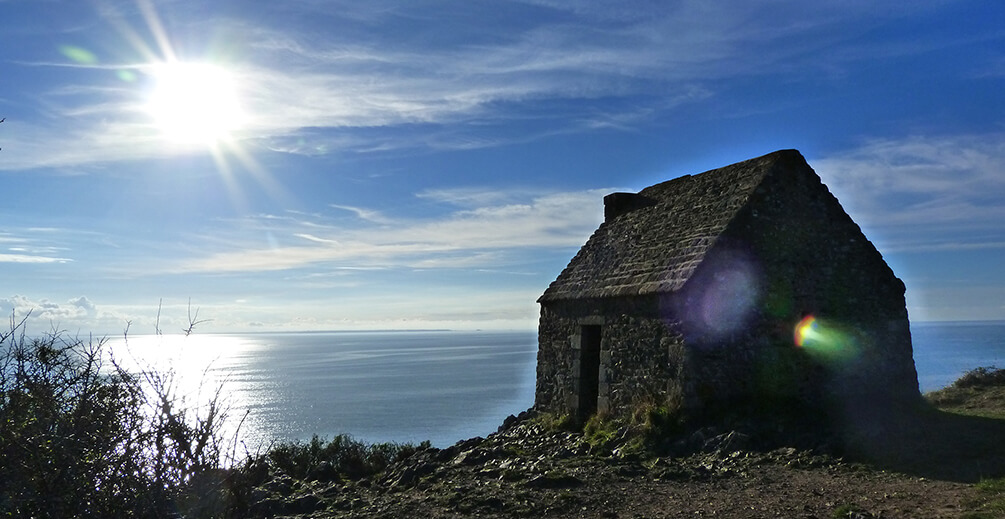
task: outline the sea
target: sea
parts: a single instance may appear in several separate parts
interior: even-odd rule
[[[226,433],[252,451],[282,441],[307,441],[315,435],[326,440],[343,433],[366,442],[417,443],[426,440],[439,447],[494,432],[506,416],[519,413],[533,405],[535,384],[536,332],[398,331],[394,332],[358,332],[195,334],[188,336],[131,336],[110,341],[108,351],[127,369],[162,374],[183,404],[196,411],[215,396],[228,407]],[[985,366],[1005,367],[1005,321],[911,323],[914,354],[922,393],[944,388],[970,369]]]

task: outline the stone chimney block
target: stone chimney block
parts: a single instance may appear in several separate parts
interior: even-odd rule
[[[653,205],[655,201],[636,193],[622,192],[615,192],[604,197],[605,215],[605,221],[610,221],[621,215],[649,205]]]

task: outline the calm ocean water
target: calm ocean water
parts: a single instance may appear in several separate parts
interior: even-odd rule
[[[533,404],[536,351],[536,332],[376,332],[372,333],[283,333],[271,334],[167,336],[134,336],[125,344],[120,340],[110,343],[116,357],[138,367],[174,368],[179,392],[191,403],[204,401],[222,384],[224,396],[230,404],[232,420],[248,413],[239,434],[251,447],[274,440],[307,440],[314,434],[329,438],[342,432],[367,441],[417,442],[428,439],[441,448],[462,439],[492,433],[507,415],[518,413]],[[913,323],[912,332],[920,386],[923,393],[943,387],[976,366],[1005,366],[1005,322],[986,323]]]
[[[1005,368],[1005,321],[991,322],[946,322],[912,323],[911,327],[915,361],[921,392],[928,392],[942,388],[950,384],[966,372],[976,367],[991,366]]]
[[[313,434],[329,438],[342,432],[367,441],[417,442],[426,440],[443,447],[465,438],[493,433],[507,415],[518,413],[533,405],[536,352],[536,332],[373,332],[369,333],[291,333],[235,335],[149,336],[130,337],[127,345],[120,340],[111,343],[111,352],[140,368],[145,365],[161,370],[173,366],[180,391],[191,402],[204,402],[221,383],[235,419],[249,411],[239,434],[250,445],[277,439],[310,439]]]

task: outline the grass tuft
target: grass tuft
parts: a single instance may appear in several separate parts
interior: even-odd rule
[[[965,519],[989,519],[1005,517],[1005,478],[995,478],[993,479],[983,479],[975,485],[980,495],[979,501],[973,505],[977,510],[969,513],[964,516]]]
[[[557,414],[546,412],[541,412],[531,419],[545,430],[551,432],[582,432],[581,424],[577,424],[575,419],[569,414]]]
[[[854,504],[844,504],[837,507],[832,514],[832,518],[837,519],[841,519],[861,517],[864,512],[862,508]]]
[[[609,413],[596,413],[588,419],[583,428],[584,439],[595,451],[611,451],[616,449],[620,455],[656,454],[666,439],[677,436],[684,428],[685,421],[684,414],[679,405],[673,400],[660,403],[654,400],[645,400],[637,403],[627,416],[616,416]]]

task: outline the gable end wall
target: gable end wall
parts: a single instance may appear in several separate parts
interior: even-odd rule
[[[818,359],[831,374],[829,393],[851,397],[867,395],[894,399],[915,398],[919,396],[903,282],[895,276],[878,251],[812,171],[802,172],[793,168],[770,174],[723,234],[726,240],[742,241],[748,245],[757,259],[762,278],[762,294],[759,306],[760,319],[766,322],[787,323],[791,329],[805,315],[814,315],[834,333],[835,348],[843,349],[837,357]]]

